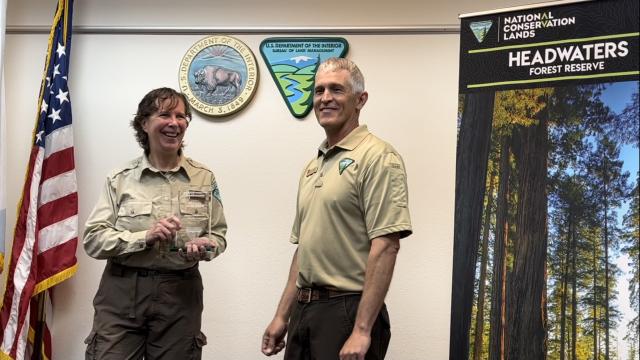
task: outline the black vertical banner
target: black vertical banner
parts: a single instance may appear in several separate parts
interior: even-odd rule
[[[632,80],[638,78],[638,0],[620,0],[616,1],[595,1],[569,5],[544,7],[461,19],[461,28],[460,93],[466,93],[476,91],[547,86],[561,86],[568,83],[573,84]]]
[[[639,65],[639,0],[604,0],[549,3],[461,16],[459,94],[459,132],[457,149],[454,245],[450,336],[450,359],[501,359],[637,359],[640,352],[640,290],[639,107],[638,93]]]

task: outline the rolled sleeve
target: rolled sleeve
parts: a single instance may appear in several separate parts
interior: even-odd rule
[[[90,214],[85,226],[83,241],[84,248],[87,254],[92,257],[98,259],[105,259],[111,257],[142,251],[146,249],[145,239],[146,231],[131,232],[126,230],[118,230],[115,226],[117,215],[119,210],[116,202],[115,191],[108,178],[106,183],[91,214]]]

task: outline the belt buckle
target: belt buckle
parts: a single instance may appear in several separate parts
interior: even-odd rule
[[[310,303],[312,300],[312,293],[313,293],[312,289],[308,289],[302,288],[300,291],[302,296],[299,297],[298,301],[302,303]],[[304,295],[305,291],[306,293],[307,291],[308,295],[305,300]]]

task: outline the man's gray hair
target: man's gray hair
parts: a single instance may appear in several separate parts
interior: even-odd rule
[[[354,93],[359,94],[363,92],[365,88],[364,79],[363,75],[355,63],[348,59],[342,58],[333,57],[327,59],[320,64],[316,73],[325,72],[329,72],[333,71],[344,70],[348,71],[350,75],[349,80]]]

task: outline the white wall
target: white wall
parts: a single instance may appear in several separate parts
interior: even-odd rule
[[[423,35],[343,35],[350,44],[349,56],[363,69],[370,97],[360,119],[375,133],[395,145],[407,164],[414,235],[403,242],[387,303],[391,314],[393,335],[388,359],[447,359],[448,351],[454,191],[458,65],[458,35]],[[263,358],[258,351],[262,332],[273,315],[287,275],[294,246],[288,243],[298,176],[304,163],[312,156],[323,135],[312,114],[300,121],[291,116],[260,57],[258,44],[269,35],[238,35],[253,51],[260,65],[260,83],[252,103],[234,117],[221,121],[196,115],[187,133],[187,155],[209,165],[218,177],[229,227],[227,252],[213,262],[200,266],[205,280],[204,330],[210,341],[204,352],[204,359],[250,360]],[[178,65],[187,48],[204,36],[194,35],[75,35],[73,39],[70,78],[80,202],[80,224],[84,224],[108,171],[141,153],[128,124],[141,97],[150,89],[164,85],[177,88]],[[221,4],[209,1],[118,1],[76,0],[74,25],[99,26],[366,26],[457,24],[457,14],[519,4],[523,1],[486,1],[480,6],[469,0],[457,2],[412,0],[387,2],[374,6],[370,1],[328,1],[296,7],[303,12],[293,16],[285,1],[244,0]],[[5,70],[9,142],[7,236],[11,235],[21,188],[28,156],[47,35],[8,34],[7,38]],[[83,340],[90,330],[93,312],[91,303],[105,262],[88,258],[80,246],[77,252],[80,267],[76,276],[57,287],[53,330],[55,359],[80,359],[84,357]],[[7,19],[9,25],[51,25],[55,0],[9,0]]]

